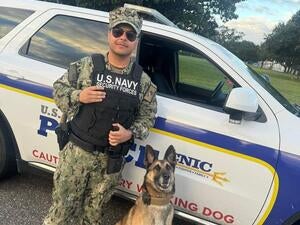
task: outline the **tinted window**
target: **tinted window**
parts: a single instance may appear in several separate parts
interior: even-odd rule
[[[180,42],[166,38],[152,35],[151,33],[144,33],[141,40],[138,60],[140,64],[156,85],[157,86],[158,94],[168,97],[180,98],[196,104],[207,105],[211,108],[217,106],[218,108],[223,106],[225,100],[232,88],[236,87],[237,85],[230,77],[204,54],[192,47]]]
[[[22,49],[22,53],[32,58],[45,62],[63,67],[68,67],[70,63],[75,61],[85,56],[95,53],[100,53],[104,54],[108,50],[107,37],[108,26],[104,23],[85,19],[66,16],[56,16],[46,24],[36,33]]]
[[[204,57],[202,55],[180,50],[178,53],[179,57],[179,82],[182,83],[210,90],[212,91],[221,80],[224,80],[224,74],[213,64]]]
[[[184,49],[186,50],[178,50],[178,75],[177,92],[181,97],[215,106],[223,106],[227,95],[234,86],[233,82],[228,78],[224,72],[219,69],[216,65],[211,62],[204,56],[202,54],[196,53],[192,50],[191,51]]]
[[[5,7],[0,7],[0,39],[6,35],[8,33],[15,27],[24,20],[28,17],[34,12],[32,11]]]

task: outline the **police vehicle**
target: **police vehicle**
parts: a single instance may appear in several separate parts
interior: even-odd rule
[[[300,223],[300,125],[299,110],[282,96],[264,77],[259,75],[223,47],[203,37],[180,29],[154,10],[128,5],[125,7],[135,7],[150,20],[144,21],[139,45],[135,54],[137,60],[158,87],[158,111],[155,125],[146,141],[136,141],[125,158],[127,162],[118,191],[123,197],[134,198],[141,190],[141,185],[145,171],[143,161],[145,145],[150,143],[161,157],[168,145],[173,144],[177,152],[176,185],[176,194],[172,200],[178,216],[204,224],[234,224],[239,225],[264,224],[268,225]],[[65,72],[70,63],[84,56],[99,52],[105,54],[107,47],[108,13],[105,12],[30,0],[0,0],[0,177],[2,178],[21,170],[27,165],[53,172],[58,162],[58,147],[54,130],[60,120],[61,115],[52,98],[52,83]]]

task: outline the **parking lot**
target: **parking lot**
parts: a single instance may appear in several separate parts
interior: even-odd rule
[[[38,174],[27,173],[4,180],[0,182],[0,225],[41,225],[44,217],[46,215],[51,203],[52,177]],[[123,214],[127,212],[133,203],[117,197],[113,197],[113,198],[106,207],[104,216],[105,225],[113,225]],[[193,224],[175,218],[173,225],[191,225]]]

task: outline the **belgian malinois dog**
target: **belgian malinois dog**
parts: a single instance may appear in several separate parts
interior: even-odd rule
[[[122,218],[116,225],[171,225],[173,220],[174,210],[173,205],[169,202],[175,192],[175,177],[174,172],[176,164],[176,153],[174,148],[172,145],[168,147],[163,160],[158,160],[151,146],[147,145],[146,147],[145,160],[146,173],[144,178],[144,182],[142,186],[142,193],[137,199],[134,206],[130,209],[129,213]]]

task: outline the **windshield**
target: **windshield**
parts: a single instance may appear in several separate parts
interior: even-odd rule
[[[298,96],[300,95],[299,90],[298,92],[298,87],[294,87],[299,85],[294,83],[293,83],[292,87],[293,91],[293,99],[297,100],[293,101],[295,104],[290,103],[289,100],[280,93],[277,89],[272,86],[267,76],[261,75],[250,67],[240,59],[232,53],[222,46],[210,40],[195,34],[197,37],[202,39],[209,45],[211,50],[218,53],[219,57],[228,60],[233,67],[234,68],[238,68],[239,70],[244,72],[248,74],[255,80],[267,91],[283,106],[289,111],[299,117],[300,117],[300,108],[299,104],[300,104]],[[285,94],[292,91],[285,87],[286,90],[281,92]],[[297,90],[296,96],[295,94],[295,90]]]
[[[299,106],[295,105],[293,105],[275,88],[271,85],[270,81],[264,76],[259,74],[254,70],[250,67],[245,64],[245,63],[232,53],[223,47],[215,43],[210,42],[211,46],[215,47],[217,50],[222,52],[226,57],[234,66],[246,72],[250,75],[266,90],[282,105],[289,111],[294,114],[300,117],[300,113]]]
[[[292,105],[278,90],[274,88],[271,84],[264,76],[260,75],[254,70],[248,66],[247,67],[247,68],[252,77],[266,90],[279,102],[290,112],[299,116],[300,114],[296,107],[297,106]]]

